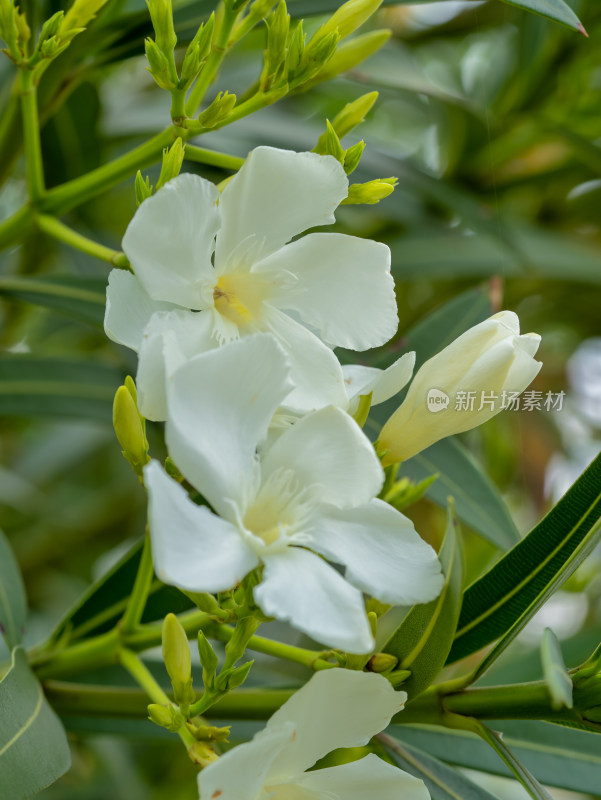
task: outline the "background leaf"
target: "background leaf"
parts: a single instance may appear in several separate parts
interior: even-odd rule
[[[20,569],[7,538],[0,529],[0,631],[4,636],[7,645],[11,649],[20,643],[22,639],[27,612],[27,603],[25,591]]]
[[[52,308],[72,316],[102,326],[104,316],[106,280],[79,276],[31,277],[16,276],[0,276],[0,294],[21,299],[34,304]]]
[[[66,734],[59,720],[45,699],[41,686],[30,669],[24,651],[19,647],[13,650],[11,667],[0,682],[0,707],[2,711],[0,718],[0,796],[12,800],[24,800],[51,784],[69,769],[71,760]]]

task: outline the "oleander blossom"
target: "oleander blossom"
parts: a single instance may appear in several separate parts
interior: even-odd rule
[[[342,369],[331,348],[339,346],[360,351],[385,344],[395,333],[398,322],[389,248],[382,243],[342,234],[314,232],[290,242],[309,228],[335,223],[334,211],[348,193],[348,180],[341,165],[334,157],[258,146],[220,194],[214,184],[194,174],[184,174],[170,181],[138,208],[126,231],[122,245],[135,274],[113,269],[109,277],[105,329],[109,337],[139,353],[137,382],[141,412],[149,419],[166,419],[165,377],[183,360],[256,331],[270,331],[288,353],[295,388],[287,398],[288,407],[300,413],[331,404],[346,408],[348,404]],[[170,345],[166,348],[164,333],[170,333]]]
[[[198,356],[182,364],[170,378],[166,438],[169,454],[190,484],[205,498],[215,512],[194,503],[182,486],[168,476],[156,460],[146,466],[144,475],[149,494],[149,521],[156,572],[164,582],[192,592],[219,592],[232,588],[259,565],[263,565],[262,581],[254,588],[254,599],[266,615],[287,621],[323,644],[355,653],[369,653],[374,643],[366,616],[362,591],[385,603],[407,605],[430,601],[439,594],[443,581],[436,553],[416,532],[411,521],[377,497],[385,476],[372,446],[355,421],[341,409],[330,406],[311,412],[283,432],[271,446],[264,446],[272,416],[293,388],[287,356],[272,335],[260,333]],[[344,577],[321,556],[346,568]]]
[[[429,800],[430,795],[423,782],[372,754],[351,763],[307,772],[318,760],[334,749],[364,746],[388,725],[393,715],[402,709],[407,696],[404,692],[395,692],[387,680],[380,675],[336,669],[317,673],[270,718],[265,727],[251,741],[233,748],[203,770],[198,777],[200,800],[317,800]]]

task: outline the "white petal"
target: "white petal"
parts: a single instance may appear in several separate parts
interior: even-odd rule
[[[349,399],[349,413],[353,413],[361,395],[372,393],[372,405],[376,405],[384,402],[398,393],[408,382],[412,375],[416,356],[415,352],[409,352],[402,356],[389,367],[384,370],[360,365],[343,365],[343,373]]]
[[[293,470],[301,488],[311,488],[312,497],[317,501],[340,507],[351,507],[364,504],[378,494],[383,482],[384,474],[372,445],[352,418],[338,408],[328,407],[307,415],[285,431],[264,456],[262,468],[263,480],[276,469]]]
[[[168,476],[157,461],[152,461],[144,469],[144,477],[149,496],[149,523],[155,569],[158,576],[165,583],[193,592],[211,592],[224,591],[233,587],[258,564],[258,559],[252,550],[246,546],[239,531],[232,525],[213,514],[208,508],[197,505],[191,501],[182,487]]]
[[[334,157],[307,152],[300,153],[268,147],[258,147],[250,153],[244,165],[224,189],[219,203],[223,225],[217,238],[216,264],[221,270],[234,249],[249,236],[255,237],[263,256],[279,248],[296,235],[309,228],[335,222],[333,211],[348,194],[348,180],[341,165]]]
[[[299,775],[332,750],[366,745],[372,737],[386,728],[392,718],[402,707],[408,696],[403,692],[396,692],[385,678],[376,674],[335,668],[318,672],[277,711],[272,715],[265,729],[266,733],[280,729],[287,723],[294,723],[296,730],[296,736],[293,744],[285,748],[274,761],[268,779]],[[367,797],[378,797],[376,792]]]
[[[311,772],[302,777],[298,782],[300,787],[319,792],[327,793],[342,800],[366,800],[371,797],[380,800],[430,800],[430,794],[424,782],[387,763],[373,753],[355,762]]]
[[[137,277],[152,299],[169,301],[185,308],[201,309],[208,307],[203,297],[203,287],[215,276],[211,260],[214,238],[221,222],[217,205],[219,192],[211,182],[193,174],[183,174],[173,179],[140,205],[129,225],[123,239],[123,248]]]
[[[296,628],[329,647],[335,647],[354,653],[368,653],[373,647],[373,640],[365,612],[361,593],[344,580],[341,575],[318,556],[306,550],[294,547],[289,547],[281,552],[263,555],[265,567],[262,583],[253,589],[255,600],[265,614],[289,622]]]
[[[222,755],[219,759],[203,769],[198,776],[198,784],[201,800],[253,800],[262,796],[261,791],[272,762],[279,752],[293,740],[296,727],[291,723],[285,723],[268,732],[263,731],[248,742],[233,748]]]
[[[212,326],[212,316],[210,312],[197,313],[179,309],[168,312],[155,313],[144,330],[140,349],[137,376],[138,399],[140,412],[148,419],[158,421],[165,420],[167,415],[167,404],[166,395],[168,379],[176,367],[191,357],[214,347],[217,343],[211,338]]]
[[[191,359],[176,370],[170,383],[166,440],[170,455],[184,475],[222,516],[232,516],[232,500],[241,512],[256,489],[258,465],[256,459],[257,445],[265,439],[270,421],[275,411],[290,391],[289,370],[285,355],[271,334],[260,334],[246,337]]]
[[[265,308],[264,320],[270,330],[285,350],[291,362],[291,375],[295,388],[286,399],[285,407],[295,412],[303,413],[328,405],[335,405],[346,409],[348,403],[341,365],[331,349],[321,342],[317,336],[283,312],[274,308]]]
[[[346,566],[346,578],[358,588],[385,603],[396,605],[409,605],[428,602],[439,595],[444,581],[435,551],[417,534],[412,521],[383,501],[374,500],[364,506],[350,509],[324,509],[324,513],[316,521],[309,546],[332,561]]]
[[[385,344],[397,331],[398,319],[393,277],[390,273],[390,249],[382,243],[341,234],[329,233],[314,233],[306,236],[277,251],[254,268],[258,271],[287,270],[298,278],[294,287],[281,292],[273,302],[280,307],[297,311],[305,322],[319,330],[323,340],[332,346],[339,346],[355,350],[364,350]]]
[[[169,310],[175,307],[170,303],[152,300],[135,276],[130,272],[119,269],[113,269],[109,275],[106,294],[107,298],[104,322],[104,329],[109,338],[136,351],[140,349],[144,329],[155,312]]]

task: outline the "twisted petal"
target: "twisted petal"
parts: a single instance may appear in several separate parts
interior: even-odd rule
[[[272,301],[281,307],[297,311],[305,322],[318,330],[325,342],[332,346],[339,346],[355,350],[364,350],[384,344],[397,332],[398,319],[393,277],[390,273],[390,250],[384,243],[336,233],[315,233],[306,236],[280,249],[255,267],[255,271],[270,272],[288,271],[298,278],[294,288],[287,288]]]
[[[211,335],[212,329],[212,316],[210,312],[196,313],[178,309],[168,312],[155,313],[144,330],[140,348],[137,376],[137,382],[140,412],[148,419],[159,421],[165,420],[167,415],[166,389],[169,377],[178,366],[186,360],[197,354],[213,348],[216,344]]]
[[[291,366],[291,378],[294,384],[294,389],[286,399],[285,405],[289,409],[301,414],[328,405],[335,405],[346,409],[348,404],[341,365],[331,349],[321,342],[317,336],[283,312],[274,308],[266,308],[264,318],[268,328],[278,340],[287,353]]]
[[[288,724],[294,724],[297,733],[294,742],[282,750],[272,764],[268,778],[275,783],[298,776],[333,749],[355,747],[367,744],[372,737],[387,727],[392,717],[402,708],[407,696],[404,692],[395,692],[390,683],[380,675],[340,669],[319,671],[271,717],[264,731],[256,736],[268,735]],[[377,791],[363,795],[380,799]],[[305,777],[298,783],[305,785]],[[347,796],[344,792],[341,796],[346,800]],[[319,775],[321,771],[309,774]]]
[[[361,395],[372,393],[372,405],[376,405],[384,402],[398,393],[407,384],[411,377],[415,363],[415,352],[409,352],[401,357],[385,370],[359,365],[348,364],[342,366],[349,403],[349,412],[353,412]]]
[[[109,275],[107,290],[107,298],[104,322],[104,326],[107,336],[118,343],[138,352],[141,346],[143,332],[154,313],[161,311],[167,311],[175,307],[171,303],[153,300],[144,289],[136,277],[128,271],[114,268]]]
[[[253,589],[255,600],[266,615],[290,622],[295,627],[325,645],[342,649],[354,653],[367,653],[373,648],[373,640],[365,612],[362,594],[344,580],[340,574],[316,555],[306,550],[295,547],[288,547],[282,551],[262,556],[265,567],[262,583]]]
[[[258,147],[250,153],[244,165],[223,191],[219,204],[222,218],[222,226],[217,238],[216,253],[216,265],[222,269],[232,253],[242,241],[252,236],[261,243],[259,252],[264,256],[280,248],[294,236],[313,226],[332,224],[335,220],[333,212],[348,192],[348,180],[341,165],[335,158],[308,152],[299,153],[268,147]]]
[[[191,359],[176,370],[170,383],[166,440],[170,455],[184,475],[221,515],[230,518],[232,514],[232,501],[241,513],[256,489],[258,477],[257,446],[266,436],[270,421],[275,411],[290,391],[289,368],[284,353],[271,335],[260,333],[239,340]]]
[[[367,502],[377,495],[383,483],[383,470],[370,442],[352,418],[338,408],[328,407],[305,416],[284,432],[267,452],[263,460],[262,471],[264,480],[272,471],[280,469],[293,471],[300,486],[310,492],[316,501],[343,508],[356,506]]]
[[[295,732],[295,726],[291,723],[286,723],[267,733],[263,732],[251,741],[238,746],[226,752],[217,760],[201,771],[198,776],[198,784],[201,800],[254,800],[259,797],[273,760],[281,750],[292,742]]]
[[[215,238],[220,222],[218,207],[219,192],[211,182],[193,174],[183,174],[173,179],[140,205],[129,225],[123,239],[123,249],[130,261],[134,272],[151,298],[170,302],[185,308],[202,309],[208,307],[202,290],[215,278],[211,258]]]
[[[332,561],[346,566],[346,577],[353,585],[383,602],[398,605],[410,605],[427,602],[437,597],[441,590],[444,581],[436,553],[416,532],[412,521],[383,501],[375,499],[363,506],[350,509],[325,509],[313,529],[309,546]]]
[[[196,505],[188,497],[184,489],[167,475],[157,461],[152,461],[144,469],[144,477],[149,496],[149,521],[155,570],[161,581],[188,591],[203,592],[224,591],[233,587],[258,564],[258,559],[251,549],[246,546],[238,530],[228,522],[216,516],[205,507]]]
[[[298,786],[311,792],[321,792],[330,797],[342,798],[346,800],[365,800],[365,798],[377,798],[383,800],[430,800],[430,795],[423,781],[385,762],[373,753],[364,758],[348,764],[314,771],[306,774],[298,782]]]

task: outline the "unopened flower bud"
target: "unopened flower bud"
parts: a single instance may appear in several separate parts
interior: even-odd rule
[[[376,204],[391,194],[394,190],[397,180],[396,178],[389,178],[385,179],[377,179],[361,184],[352,184],[349,188],[348,196],[343,200],[343,204]]]
[[[362,140],[349,148],[345,151],[343,164],[345,172],[347,175],[352,173],[358,166],[365,148],[365,142]]]
[[[217,689],[223,693],[233,690],[241,686],[245,681],[255,661],[249,661],[238,667],[228,670],[223,670],[218,677],[216,683]]]
[[[61,10],[57,12],[44,22],[39,37],[39,41],[43,42],[57,34],[62,24],[64,16],[64,11]]]
[[[175,88],[170,75],[169,63],[167,58],[155,42],[148,37],[145,41],[145,49],[146,55],[149,65],[148,69],[157,84],[162,88],[168,90]]]
[[[295,77],[295,82],[300,83],[305,83],[313,78],[323,70],[328,62],[334,57],[340,37],[337,31],[333,31],[324,35],[315,34],[306,46],[298,73]]]
[[[176,732],[182,728],[185,723],[185,719],[179,710],[171,706],[167,706],[156,704],[151,704],[147,707],[149,719],[156,724],[172,732]]]
[[[236,95],[226,92],[220,92],[210,105],[199,116],[199,121],[204,128],[212,128],[227,118],[236,104]]]
[[[61,39],[69,35],[74,29],[78,29],[78,32],[85,29],[88,24],[94,19],[97,13],[105,4],[108,0],[75,0],[67,11],[63,19],[60,29]]]
[[[347,134],[364,121],[365,118],[375,103],[378,97],[378,92],[374,91],[364,95],[345,105],[343,109],[336,115],[332,123],[335,130],[341,138]]]
[[[184,158],[185,152],[184,145],[182,140],[179,136],[174,142],[171,147],[163,149],[163,158],[161,170],[156,189],[158,189],[174,178],[179,175]]]
[[[385,454],[382,462],[384,466],[408,459],[442,438],[474,428],[499,413],[508,394],[516,396],[526,388],[538,373],[542,365],[534,357],[540,342],[540,336],[533,333],[520,335],[518,315],[510,311],[502,311],[470,329],[422,366],[413,379],[405,400],[384,426],[379,437],[378,446]],[[473,402],[462,402],[471,397]]]
[[[344,162],[345,152],[341,145],[339,138],[329,120],[326,120],[327,132],[326,130],[325,150],[324,154],[334,156],[341,164]]]
[[[123,455],[129,461],[136,472],[140,474],[143,467],[148,461],[148,445],[142,421],[134,399],[126,386],[122,385],[116,391],[113,406],[113,425],[117,438],[123,449]]]
[[[200,661],[203,668],[203,682],[205,690],[213,687],[215,675],[218,664],[218,658],[213,648],[202,631],[198,631],[198,646]]]
[[[382,47],[391,36],[390,30],[378,30],[358,36],[338,46],[332,56],[309,82],[307,89],[318,83],[327,81],[355,67]]]
[[[287,63],[288,73],[294,75],[298,69],[301,63],[305,47],[305,36],[303,28],[303,21],[300,19],[294,30],[288,50]]]
[[[138,207],[146,199],[152,195],[153,187],[150,185],[148,176],[144,179],[140,170],[138,170],[135,180],[135,190],[136,200]]]
[[[322,33],[328,33],[337,29],[341,38],[345,38],[356,30],[376,12],[382,3],[382,0],[350,0],[337,9],[327,22],[320,29]]]
[[[155,33],[156,43],[160,50],[166,53],[172,52],[177,42],[177,38],[174,30],[172,4],[171,0],[147,0],[147,3]]]
[[[277,6],[273,12],[266,20],[266,25],[268,30],[267,45],[265,52],[265,66],[262,78],[262,88],[267,88],[278,69],[283,62],[286,55],[290,20],[284,0],[280,0]]]
[[[373,672],[378,673],[384,673],[395,668],[398,663],[398,658],[392,654],[384,653],[375,653],[370,659],[368,663],[368,669]]]
[[[162,631],[162,643],[163,659],[173,687],[176,702],[185,706],[193,702],[195,695],[192,687],[191,660],[190,648],[186,634],[180,622],[174,614],[170,613],[165,618]]]
[[[196,764],[202,768],[209,766],[212,762],[216,761],[219,757],[212,747],[206,743],[201,741],[197,741],[189,747],[187,752],[191,760]]]
[[[213,12],[208,21],[202,25],[188,47],[185,54],[181,69],[181,73],[180,88],[185,89],[189,87],[199,74],[210,52],[214,29],[215,17]]]

